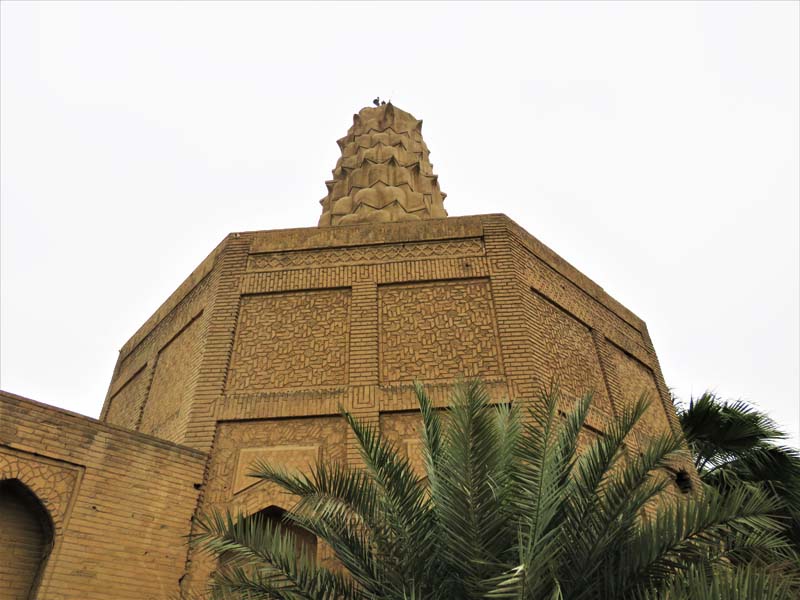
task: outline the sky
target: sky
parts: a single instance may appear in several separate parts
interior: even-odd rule
[[[378,95],[424,120],[423,132],[451,216],[504,212],[647,322],[667,384],[684,400],[709,388],[724,398],[745,400],[768,412],[799,444],[800,420],[800,2],[615,3],[311,3],[29,2],[0,2],[0,388],[93,417],[98,417],[120,347],[229,232],[316,226],[327,180],[340,152],[334,141],[345,134],[355,113]]]

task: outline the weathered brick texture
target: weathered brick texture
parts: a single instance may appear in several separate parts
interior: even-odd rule
[[[3,558],[0,562],[0,584],[4,598],[8,600],[27,600],[36,588],[41,570],[49,552],[49,547],[52,540],[51,522],[44,508],[34,495],[15,480],[2,480],[0,484],[0,548]]]
[[[494,401],[531,402],[555,381],[567,401],[590,390],[595,398],[583,444],[597,436],[611,417],[645,392],[653,402],[636,436],[650,436],[678,425],[645,323],[503,214],[468,217],[230,234],[121,349],[101,418],[128,431],[6,396],[2,404],[0,468],[21,473],[53,516],[57,543],[42,584],[47,598],[168,598],[182,576],[182,591],[201,591],[215,564],[184,547],[191,514],[215,508],[254,513],[273,505],[287,509],[294,499],[246,475],[257,458],[301,470],[318,457],[360,464],[357,446],[339,413],[343,408],[388,434],[421,473],[414,379],[425,383],[435,406],[446,406],[452,384],[458,377],[481,375]],[[329,548],[319,545],[319,560],[330,560]]]
[[[187,551],[186,539],[198,492],[195,487],[202,479],[205,454],[5,393],[0,393],[0,480],[18,480],[41,501],[54,525],[54,545],[43,572],[37,598],[47,600],[165,599],[177,593]],[[11,585],[8,573],[0,568],[0,591]],[[2,556],[0,564],[8,564],[14,557]]]
[[[257,392],[261,390],[347,384],[348,373],[350,306],[350,289],[245,296],[242,300],[231,368],[228,375],[228,390]]]

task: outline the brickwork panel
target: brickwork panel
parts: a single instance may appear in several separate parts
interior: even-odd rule
[[[465,280],[457,281],[385,286],[379,287],[379,346],[381,383],[419,379],[427,381],[452,379],[462,376],[474,376],[491,377],[501,375],[502,370],[489,280]]]
[[[646,352],[652,352],[639,331],[590,295],[584,290],[558,272],[540,258],[528,252],[525,262],[526,271],[525,275],[528,282],[532,287],[555,303],[564,307],[593,327],[601,327],[609,333],[614,332],[623,339]]]
[[[104,420],[111,424],[131,429],[136,429],[147,393],[147,379],[146,375],[147,369],[143,367],[113,396],[109,400],[109,407]]]
[[[248,456],[259,458],[260,454],[283,465],[303,470],[311,455],[308,448],[315,448],[314,452],[326,460],[345,460],[346,422],[339,416],[309,418],[265,420],[219,423],[214,452],[209,469],[209,481],[206,499],[211,504],[225,504],[233,498],[235,492],[249,494],[266,485],[259,485],[242,492],[243,479],[242,474],[250,468],[251,461],[246,460]],[[270,506],[256,503],[251,513]],[[280,452],[288,448],[295,448],[297,452]]]
[[[292,470],[307,471],[307,464],[318,456],[325,461],[346,462],[347,425],[343,418],[336,416],[325,417],[263,420],[240,422],[223,422],[218,425],[213,456],[209,465],[207,490],[200,512],[207,513],[213,510],[237,512],[250,515],[273,505],[287,510],[293,507],[297,498],[282,491],[277,486],[256,480],[251,485],[245,484],[246,472],[250,471],[253,459],[266,458],[273,464]],[[195,552],[192,556],[191,573],[187,587],[200,594],[216,565],[207,555]],[[317,559],[324,564],[331,560],[331,550],[320,543]]]
[[[297,268],[317,268],[329,266],[369,264],[413,260],[422,260],[452,257],[479,256],[485,254],[481,238],[468,238],[470,239],[433,242],[410,242],[399,244],[386,244],[329,249],[264,253],[250,256],[248,260],[248,271],[270,271]]]
[[[315,464],[320,457],[320,447],[316,445],[284,445],[239,449],[232,489],[233,494],[237,494],[260,482],[258,479],[250,476],[254,464],[263,462],[274,465],[279,465],[290,473],[303,472],[308,472],[308,466]]]
[[[196,317],[202,310],[207,300],[209,287],[209,277],[205,277],[160,321],[153,328],[127,355],[120,355],[117,366],[116,375],[110,387],[112,393],[116,393],[116,385],[130,378],[136,370],[140,369],[142,364],[152,358],[188,323]]]
[[[391,442],[402,454],[408,458],[415,473],[420,477],[425,477],[426,471],[422,451],[422,420],[419,411],[399,413],[384,413],[380,415],[380,431],[383,438]]]
[[[629,406],[644,394],[650,401],[650,406],[637,427],[637,436],[653,437],[670,431],[670,426],[662,399],[658,391],[652,371],[636,359],[610,344],[610,354],[621,390],[622,401]]]
[[[199,365],[202,328],[201,318],[197,318],[164,348],[159,353],[147,402],[142,417],[140,431],[177,443],[183,443]]]
[[[37,596],[38,600],[152,600],[177,597],[187,551],[186,541],[205,464],[205,455],[159,440],[0,392],[0,479],[18,479],[34,493],[46,508],[54,522],[55,542],[46,564]],[[0,563],[5,559],[0,548]],[[4,589],[0,582],[0,598]]]
[[[591,332],[587,326],[534,291],[531,294],[533,313],[530,324],[533,331],[535,366],[534,378],[536,386],[540,389],[547,389],[553,380],[557,383],[561,392],[562,399],[572,405],[576,399],[589,392],[593,392],[593,411],[599,419],[611,417],[612,412],[597,352]]]
[[[44,460],[27,453],[15,452],[11,449],[0,446],[0,480],[7,479],[17,479],[30,489],[44,506],[51,518],[57,534],[61,532],[69,513],[70,502],[80,480],[81,470],[77,467],[67,464],[58,464],[53,461]]]
[[[351,291],[339,289],[249,296],[242,298],[239,321],[228,379],[227,389],[231,392],[253,392],[271,389],[340,385],[348,382],[348,355],[350,320]]]

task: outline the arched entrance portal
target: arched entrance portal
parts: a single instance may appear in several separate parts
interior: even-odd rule
[[[53,542],[53,524],[48,512],[33,492],[17,479],[0,480],[0,587],[8,600],[29,600],[35,598],[38,584]]]
[[[283,530],[289,532],[294,535],[296,543],[296,554],[299,556],[303,551],[307,556],[316,557],[317,543],[316,537],[308,531],[297,526],[290,521],[284,520],[285,510],[276,506],[271,506],[256,513],[250,517],[255,517],[260,518],[280,527]]]
[[[315,561],[317,553],[317,538],[311,533],[284,519],[285,510],[277,506],[271,506],[249,516],[247,520],[257,520],[262,523],[267,523],[293,535],[295,539],[295,552],[298,557],[303,554]],[[219,572],[223,573],[234,564],[234,554],[225,552],[219,557]],[[244,570],[249,571],[250,567]]]

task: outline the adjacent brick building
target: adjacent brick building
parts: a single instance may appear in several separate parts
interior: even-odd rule
[[[186,546],[193,514],[219,507],[252,513],[271,507],[288,508],[293,498],[246,475],[253,460],[264,459],[301,470],[318,458],[357,462],[355,444],[338,412],[340,406],[378,425],[417,465],[418,423],[412,382],[424,381],[435,401],[444,406],[453,380],[461,376],[481,376],[494,399],[530,402],[556,378],[567,400],[593,389],[596,398],[588,423],[598,433],[613,414],[646,391],[655,400],[637,434],[643,436],[678,425],[645,323],[503,214],[448,218],[421,132],[421,122],[390,104],[362,110],[339,145],[343,152],[328,186],[319,227],[229,234],[121,349],[99,422],[4,393],[0,398],[0,549],[0,589],[12,590],[10,598],[75,599],[79,598],[164,599],[202,590],[215,565]]]

